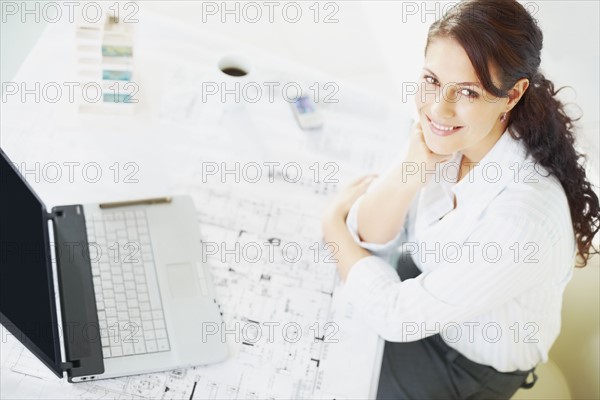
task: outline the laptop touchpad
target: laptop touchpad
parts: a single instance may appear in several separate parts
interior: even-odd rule
[[[193,297],[197,296],[199,290],[195,268],[193,264],[189,263],[178,263],[176,264],[167,264],[167,268],[168,278],[171,295],[174,298],[180,298]]]

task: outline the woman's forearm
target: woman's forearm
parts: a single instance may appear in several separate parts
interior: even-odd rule
[[[330,247],[329,249],[332,254],[332,258],[336,261],[338,271],[342,280],[345,281],[348,274],[351,268],[358,260],[371,255],[369,252],[358,245],[350,234],[345,223],[345,216],[339,215],[332,215],[323,219],[323,232],[325,241]]]
[[[426,144],[421,126],[418,122],[413,127],[410,137],[410,142],[408,152],[404,161],[396,166],[384,179],[385,180],[365,194],[358,210],[358,234],[363,241],[381,244],[387,243],[395,237],[403,226],[408,210],[413,199],[418,192],[426,183],[424,178],[428,178],[429,172],[436,171],[436,165],[449,159],[452,154],[434,154]]]
[[[358,234],[363,241],[384,244],[391,240],[396,236],[403,225],[411,202],[419,190],[424,185],[415,178],[407,179],[403,169],[406,165],[402,164],[390,174],[376,187],[364,195],[358,210]]]

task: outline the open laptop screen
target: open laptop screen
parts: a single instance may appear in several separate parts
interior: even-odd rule
[[[45,207],[1,149],[0,152],[0,283],[0,323],[58,375],[62,378],[60,346],[58,329],[47,220]]]

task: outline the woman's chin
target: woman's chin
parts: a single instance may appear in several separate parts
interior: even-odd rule
[[[447,140],[450,138],[439,137],[435,135],[431,134],[425,134],[424,137],[426,144],[432,152],[441,155],[450,155],[456,151],[456,146],[453,146],[450,140]]]

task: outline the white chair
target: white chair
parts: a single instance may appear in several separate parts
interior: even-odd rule
[[[600,257],[595,255],[584,269],[576,268],[572,279],[566,287],[563,305],[561,332],[549,353],[549,362],[540,365],[536,370],[539,379],[533,388],[528,390],[520,389],[513,398],[514,400],[537,399],[600,399]]]

